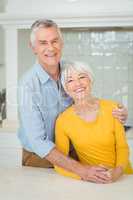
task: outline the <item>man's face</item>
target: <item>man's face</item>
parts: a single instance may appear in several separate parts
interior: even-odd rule
[[[60,35],[58,31],[55,27],[51,27],[49,28],[42,28],[38,29],[36,33],[36,38],[34,44],[33,48],[32,46],[33,51],[36,55],[40,64],[43,66],[44,66],[47,68],[51,67],[55,67],[59,64],[61,56],[63,46],[63,42]]]

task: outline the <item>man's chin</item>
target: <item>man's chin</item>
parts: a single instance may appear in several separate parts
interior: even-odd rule
[[[59,65],[59,62],[55,61],[53,61],[45,63],[45,65],[50,67],[54,67]]]

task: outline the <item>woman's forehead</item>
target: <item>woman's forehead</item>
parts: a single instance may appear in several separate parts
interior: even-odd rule
[[[70,76],[83,74],[88,75],[88,74],[85,70],[81,69],[78,69],[70,68],[72,69],[68,69],[67,72],[67,76],[68,76],[72,75]]]

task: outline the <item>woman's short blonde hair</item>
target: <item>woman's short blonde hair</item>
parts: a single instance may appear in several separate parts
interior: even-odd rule
[[[71,61],[67,62],[64,62],[61,67],[61,81],[63,86],[65,86],[65,84],[69,74],[70,74],[71,71],[78,71],[76,72],[86,73],[88,76],[91,82],[91,85],[94,81],[94,75],[92,70],[88,64],[83,62],[75,61]]]

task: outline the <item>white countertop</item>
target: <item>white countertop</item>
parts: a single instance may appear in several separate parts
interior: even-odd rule
[[[84,199],[91,200],[133,200],[133,175],[128,176],[124,176],[118,181],[114,183],[104,185],[102,184],[95,184],[93,183],[80,181],[65,177],[59,175],[52,169],[46,169],[28,167],[18,168],[0,168],[0,199],[3,200],[80,200]]]

